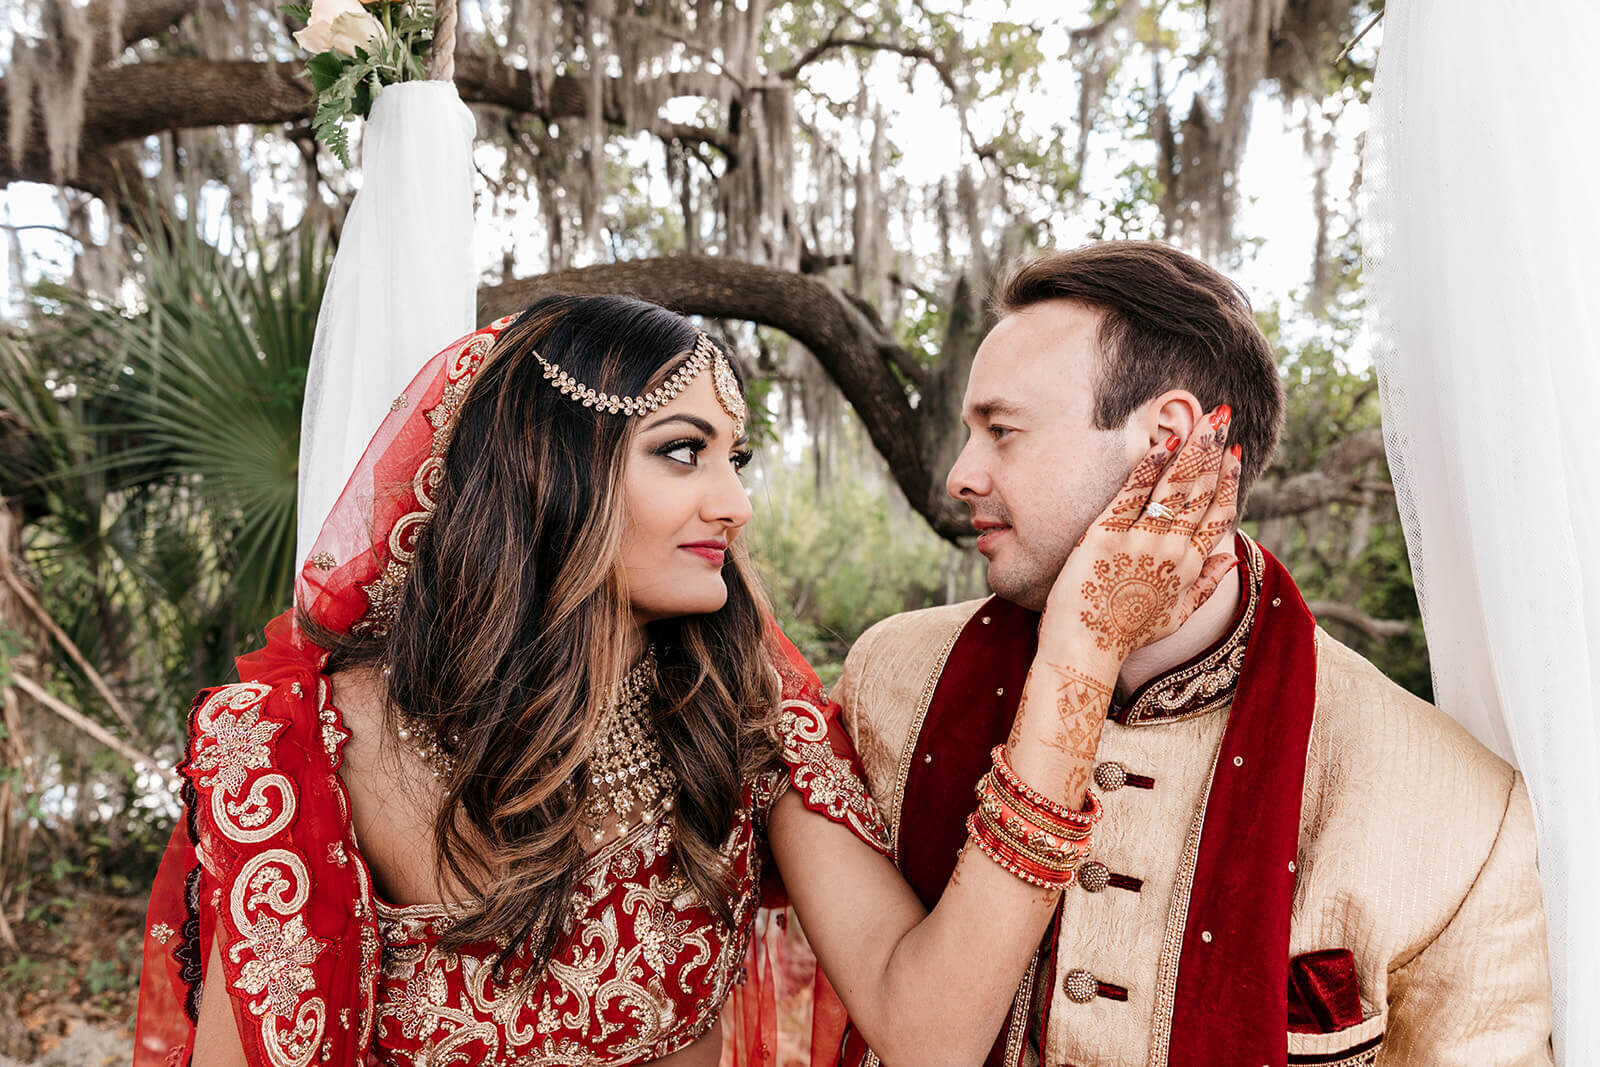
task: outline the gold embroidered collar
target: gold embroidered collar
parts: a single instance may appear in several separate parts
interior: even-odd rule
[[[1258,607],[1264,562],[1259,547],[1250,539],[1241,535],[1239,539],[1244,547],[1241,557],[1245,578],[1244,603],[1232,629],[1212,647],[1188,662],[1150,680],[1138,688],[1125,703],[1114,700],[1108,717],[1123,725],[1136,726],[1182,721],[1229,705],[1233,699]]]

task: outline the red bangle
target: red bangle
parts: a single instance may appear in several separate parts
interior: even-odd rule
[[[1000,867],[1027,883],[1043,888],[1060,891],[1071,887],[1076,882],[1076,870],[1057,871],[1033,860],[1008,844],[975,812],[968,816],[967,825],[970,840],[987,856]]]
[[[1051,800],[1023,782],[1009,763],[1003,745],[996,745],[991,754],[996,784],[1017,807],[1037,816],[1040,822],[1061,824],[1063,828],[1079,828],[1092,829],[1101,818],[1101,806],[1093,791],[1086,788],[1084,806],[1080,811]]]
[[[1061,866],[1080,864],[1089,849],[1092,831],[1086,828],[1062,828],[1054,824],[1043,825],[1024,810],[1020,810],[994,786],[992,774],[986,774],[976,790],[979,801],[979,812],[987,819],[995,823],[997,829],[1022,847],[1038,851],[1042,856]]]

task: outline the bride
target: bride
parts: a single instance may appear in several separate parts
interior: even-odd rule
[[[754,951],[757,906],[785,891],[851,1020],[887,1063],[978,1063],[988,1051],[1058,898],[1091,846],[1098,805],[1087,789],[1090,761],[1058,741],[1086,711],[1060,711],[1046,670],[1030,676],[1014,735],[979,785],[967,846],[945,896],[927,913],[886,854],[885,831],[848,741],[811,670],[775,627],[738,536],[752,515],[738,472],[750,458],[742,386],[723,349],[681,316],[635,299],[555,296],[459,341],[434,358],[395,402],[327,522],[296,585],[295,610],[268,625],[266,647],[239,659],[240,682],[203,691],[194,701],[182,771],[185,812],[152,891],[135,1059],[142,1064],[716,1064],[727,1040],[741,1062],[773,1062],[773,1017],[756,1002],[770,978]],[[1136,548],[1176,564],[1186,589],[1153,609],[1137,644],[1169,634],[1217,584],[1206,547],[1179,534],[1094,529],[1084,559]],[[1179,455],[1203,458],[1196,513],[1230,521],[1238,463],[1210,433],[1148,459],[1152,471]],[[1042,622],[1039,658],[1113,678],[1120,665],[1064,636],[1083,606],[1063,587]],[[1113,509],[1152,493],[1137,471]],[[814,1063],[838,1054],[822,1039]]]

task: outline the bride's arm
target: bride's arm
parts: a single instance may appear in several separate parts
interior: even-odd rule
[[[868,1044],[890,1065],[981,1063],[999,1031],[1024,971],[1042,939],[1060,893],[1034,886],[1005,871],[976,847],[967,847],[934,911],[927,912],[894,865],[843,826],[811,811],[792,790],[776,803],[768,824],[772,851],[792,903],[824,970]],[[1127,653],[1173,631],[1214,588],[1232,559],[1209,552],[1232,522],[1239,461],[1198,433],[1173,464],[1164,450],[1141,465],[1071,559],[1054,587],[1006,753],[1019,778],[1057,803],[1081,808],[1116,676]],[[1160,591],[1148,622],[1118,617],[1117,638],[1106,640],[1114,606],[1085,600],[1086,575],[1113,551],[1178,562],[1183,587]],[[1174,532],[1136,522],[1149,498],[1171,502],[1173,489],[1187,489],[1190,506],[1172,509],[1196,522]],[[1172,475],[1187,466],[1192,485],[1185,486]],[[1191,448],[1205,454],[1198,476]]]
[[[194,1048],[191,1063],[220,1067],[249,1067],[247,1056],[241,1039],[227,986],[227,981],[218,944],[213,940],[204,974],[204,981],[196,1025]]]

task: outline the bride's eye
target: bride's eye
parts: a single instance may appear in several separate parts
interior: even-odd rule
[[[654,453],[676,463],[692,467],[698,465],[698,455],[706,446],[704,441],[697,439],[679,439],[667,443],[657,448]]]

